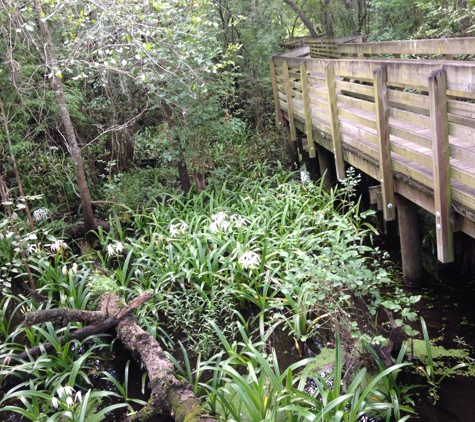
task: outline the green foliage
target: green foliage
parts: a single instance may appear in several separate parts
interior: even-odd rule
[[[276,421],[333,420],[356,421],[365,415],[384,415],[389,419],[393,413],[398,421],[406,421],[408,417],[401,418],[401,412],[413,412],[410,408],[398,403],[399,395],[393,388],[400,388],[396,381],[396,375],[403,367],[411,365],[399,363],[390,368],[381,368],[380,373],[367,383],[365,378],[366,370],[362,369],[353,374],[347,387],[343,367],[343,354],[338,334],[336,338],[336,348],[333,353],[334,369],[325,374],[320,374],[319,371],[310,373],[308,369],[313,366],[315,358],[305,359],[295,363],[284,370],[280,368],[275,350],[266,351],[265,346],[267,339],[263,336],[259,342],[251,342],[242,326],[239,330],[243,341],[230,344],[220,330],[215,327],[223,344],[225,351],[200,364],[195,372],[199,374],[206,370],[210,370],[215,374],[208,383],[200,383],[198,387],[209,391],[207,405],[212,413],[217,414],[224,420],[245,421],[256,421],[269,420]],[[316,387],[313,392],[309,386],[311,376]],[[386,396],[384,388],[391,387]]]
[[[436,369],[436,364],[434,360],[432,347],[425,321],[422,317],[420,317],[425,348],[425,354],[424,358],[425,366],[416,367],[426,378],[430,386],[430,395],[435,403],[437,402],[439,397],[437,391],[443,379],[455,373],[459,369],[467,367],[467,363],[462,362],[450,367],[439,363]]]

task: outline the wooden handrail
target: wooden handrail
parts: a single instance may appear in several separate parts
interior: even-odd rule
[[[397,58],[405,57],[406,59],[412,56],[441,56],[447,60],[452,60],[454,55],[470,55],[475,54],[475,38],[451,38],[441,39],[419,40],[388,41],[384,42],[363,42],[363,36],[348,36],[350,37],[328,38],[324,38],[300,37],[286,40],[280,43],[282,47],[290,49],[298,46],[309,45],[311,50],[317,51],[319,46],[334,46],[335,50],[331,58],[348,57],[368,57],[382,55],[391,55]],[[320,53],[312,57],[321,57]]]
[[[290,124],[292,143],[296,138],[295,129],[299,129],[312,148],[314,143],[335,153],[335,159],[339,178],[344,176],[343,160],[358,168],[379,181],[384,180],[382,192],[385,218],[389,221],[395,217],[394,209],[400,197],[407,198],[435,215],[439,261],[446,262],[453,260],[453,231],[461,230],[475,238],[475,102],[475,61],[453,60],[366,59],[361,57],[338,59],[308,57],[315,49],[316,42],[273,56],[271,68],[278,121],[282,126],[284,119]],[[409,41],[402,42],[337,44],[340,53],[356,55],[375,54],[469,54],[467,49],[475,50],[475,38],[467,39]],[[326,42],[321,41],[318,54],[323,54],[326,47],[331,58],[334,53]]]

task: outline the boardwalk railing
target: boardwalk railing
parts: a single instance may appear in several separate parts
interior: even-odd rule
[[[351,164],[381,182],[384,216],[386,220],[394,219],[398,198],[405,197],[435,215],[438,258],[441,262],[451,262],[453,258],[453,231],[461,230],[475,238],[475,61],[443,60],[408,60],[398,58],[406,55],[420,54],[451,58],[459,53],[466,59],[469,52],[475,52],[475,39],[455,39],[377,43],[336,43],[329,56],[352,56],[344,59],[324,59],[311,57],[312,46],[302,46],[276,56],[270,62],[278,124],[289,127],[289,138],[292,143],[297,140],[297,128],[307,140],[310,157],[315,157],[315,152],[319,145],[334,153],[338,179],[344,177],[344,162]],[[396,58],[368,59],[369,55],[393,54]]]

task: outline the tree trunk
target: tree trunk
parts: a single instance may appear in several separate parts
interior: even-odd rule
[[[330,0],[324,0],[324,15],[325,27],[326,37],[333,37],[334,35],[333,28],[329,11],[329,6]]]
[[[318,35],[314,27],[310,21],[303,13],[293,0],[284,0],[285,3],[290,6],[299,17],[308,29],[312,37],[316,38],[319,36]]]
[[[173,374],[175,367],[165,354],[156,340],[139,326],[135,317],[129,316],[120,320],[116,327],[117,337],[134,355],[138,356],[147,370],[150,382],[151,396],[147,406],[133,415],[127,417],[126,422],[147,420],[156,412],[161,410],[173,415],[176,422],[218,422],[213,418],[209,417],[194,394],[191,385],[185,381],[179,381]],[[122,303],[118,296],[111,295],[102,297],[99,303],[99,309],[109,314],[118,312]]]
[[[95,228],[91,199],[83,167],[83,162],[73,126],[69,113],[62,86],[61,76],[50,32],[43,16],[44,15],[39,0],[34,0],[34,4],[38,19],[42,35],[45,41],[45,64],[49,71],[52,84],[60,111],[62,122],[65,129],[68,149],[71,155],[75,171],[76,179],[80,193],[81,203],[84,221],[85,232],[87,233]]]

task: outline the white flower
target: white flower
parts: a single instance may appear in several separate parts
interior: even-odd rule
[[[226,213],[221,211],[214,215],[212,215],[212,220],[214,221],[210,224],[209,228],[212,233],[215,234],[220,231],[226,231],[230,225],[230,221],[227,220],[227,215]]]
[[[68,273],[68,270],[66,265],[65,264],[62,268],[62,274],[65,275]]]
[[[182,234],[184,234],[188,227],[189,227],[188,224],[182,221],[181,223],[173,224],[172,223],[169,227],[169,231],[171,236],[174,237],[181,233]]]
[[[33,220],[37,222],[44,220],[49,218],[51,214],[49,210],[46,208],[44,206],[33,211]]]
[[[227,214],[225,212],[221,211],[216,214],[212,216],[212,220],[217,222],[218,224],[222,222],[224,220],[226,220]]]
[[[68,407],[72,407],[74,403],[74,399],[70,396],[69,395],[66,399],[66,403]]]
[[[58,409],[58,400],[57,398],[53,396],[51,400],[51,402],[52,406],[56,409]]]
[[[8,239],[13,236],[14,233],[12,232],[7,232],[5,236],[6,239]]]
[[[112,244],[108,244],[107,247],[107,252],[109,256],[110,257],[114,255],[115,253],[114,248]]]
[[[33,244],[32,244],[28,246],[27,251],[30,254],[36,253],[37,251],[37,245]]]
[[[251,251],[247,251],[249,252],[246,252],[239,258],[238,262],[242,265],[243,269],[253,269],[257,268],[260,264],[260,256],[256,253]]]
[[[77,273],[78,266],[77,263],[73,263],[72,267],[72,271],[74,274]]]
[[[55,239],[55,241],[51,244],[46,245],[44,246],[48,246],[52,252],[60,251],[61,250],[65,250],[69,248],[69,247],[63,240],[59,239]]]
[[[230,225],[230,221],[224,220],[220,222],[220,225],[223,230],[223,231],[227,231],[227,230]]]
[[[237,228],[239,228],[243,225],[246,225],[250,222],[242,216],[238,214],[234,214],[230,217],[230,221],[234,221]]]
[[[123,244],[120,242],[116,242],[115,249],[117,254],[122,253],[124,249],[123,248]]]
[[[76,393],[75,399],[77,399],[75,400],[81,402],[82,400],[82,394],[80,390]]]
[[[209,228],[211,232],[211,233],[216,234],[219,230],[217,222],[212,222],[209,227]]]

